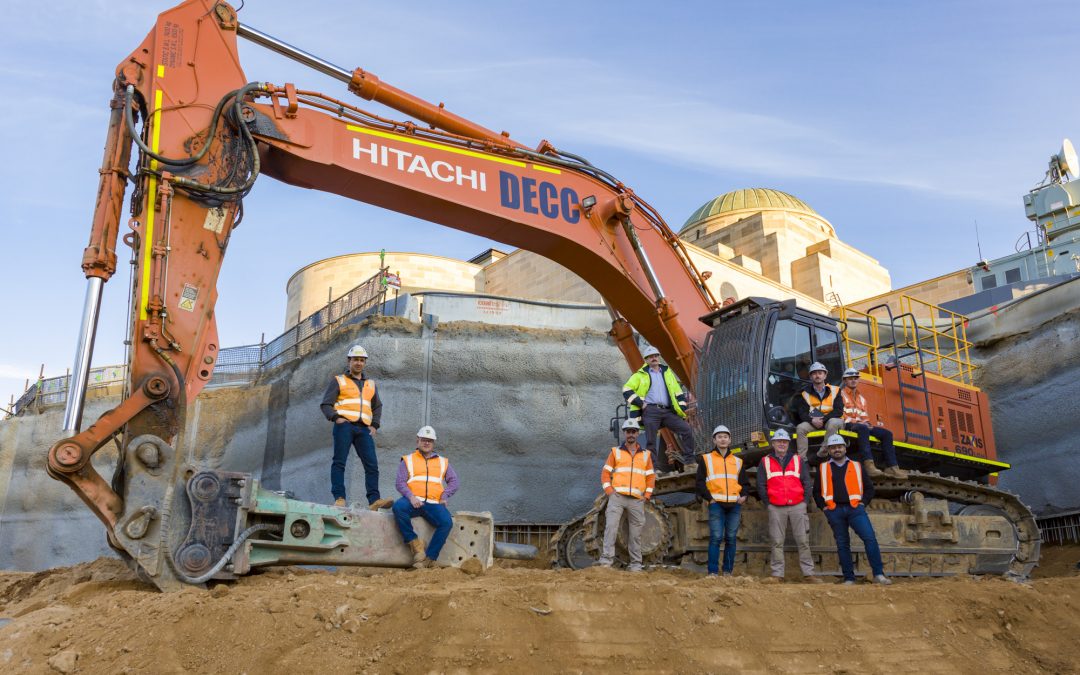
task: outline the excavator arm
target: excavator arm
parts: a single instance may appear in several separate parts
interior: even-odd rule
[[[538,253],[574,271],[602,294],[614,317],[613,333],[633,369],[641,363],[630,325],[660,350],[682,380],[692,387],[696,380],[696,352],[709,328],[697,320],[717,306],[676,235],[648,204],[608,173],[543,141],[535,150],[387,84],[365,70],[344,70],[238,22],[234,9],[224,2],[189,0],[163,13],[142,44],[118,66],[91,238],[82,263],[89,287],[64,428],[70,435],[49,449],[48,472],[71,486],[107,526],[111,545],[133,557],[153,579],[176,577],[170,550],[193,542],[173,529],[175,492],[186,490],[191,499],[185,522],[219,521],[225,493],[233,506],[254,498],[249,478],[232,476],[233,491],[208,487],[213,480],[176,453],[183,446],[184,410],[211,378],[219,347],[214,313],[217,276],[252,184],[264,174],[293,185],[338,194]],[[118,238],[131,248],[134,264],[128,388],[122,403],[80,432],[83,395],[102,285],[116,269]],[[343,81],[353,94],[410,116],[401,122],[313,91],[247,80],[238,60],[237,37],[245,37]],[[122,435],[124,441],[113,482],[105,483],[90,460],[109,440]],[[133,184],[125,235],[119,235],[127,183]],[[199,570],[207,557],[198,549],[188,569]],[[241,531],[239,518],[216,542]],[[139,156],[129,174],[133,147]]]

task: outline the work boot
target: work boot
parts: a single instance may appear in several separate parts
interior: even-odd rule
[[[891,585],[892,583],[890,579],[883,575],[877,575],[873,577],[874,583],[881,585]]]
[[[339,507],[346,507],[346,499],[344,498],[337,498],[334,503],[334,506]]]
[[[817,457],[822,458],[828,457],[828,453],[827,446],[823,444],[819,448],[816,453]]]
[[[610,568],[613,566],[613,560],[609,559],[601,558],[596,564],[597,567]]]
[[[881,477],[886,474],[880,470],[879,470],[872,459],[867,459],[862,462],[862,465],[868,477],[873,478]]]
[[[424,543],[418,538],[408,542],[413,555],[413,566],[418,568],[423,567],[425,562],[428,560],[425,551]]]
[[[377,511],[381,509],[393,507],[394,500],[389,498],[381,498],[370,504],[368,508],[372,511]]]
[[[856,585],[856,581],[852,579],[842,579],[836,582],[839,585]]]
[[[886,468],[885,474],[898,479],[907,479],[909,476],[908,472],[901,469],[898,465],[894,465]]]
[[[771,576],[761,580],[761,584],[779,584],[784,582],[784,578],[777,576]]]
[[[814,576],[803,576],[801,580],[805,583],[816,584],[820,584],[824,583],[820,577]]]

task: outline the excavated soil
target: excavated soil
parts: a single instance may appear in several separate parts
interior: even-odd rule
[[[822,672],[1063,673],[1080,671],[1080,577],[1075,574],[1080,547],[1047,550],[1058,575],[1021,584],[994,578],[960,578],[898,582],[891,587],[788,584],[770,587],[753,578],[706,579],[686,572],[661,570],[637,574],[599,568],[576,572],[507,567],[471,575],[456,569],[401,571],[287,569],[248,577],[234,584],[163,595],[143,585],[118,561],[109,559],[37,573],[0,573],[0,668],[4,672],[61,673],[354,673],[575,672]]]

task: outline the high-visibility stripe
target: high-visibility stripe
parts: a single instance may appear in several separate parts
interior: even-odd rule
[[[419,139],[407,137],[397,133],[387,132],[364,128],[353,125],[346,125],[347,129],[354,132],[398,141],[405,143],[448,152],[521,168],[527,168],[527,163],[468,150],[456,147]]]
[[[141,244],[143,248],[143,274],[142,278],[139,316],[144,322],[148,317],[149,287],[154,228],[155,204],[157,196],[157,175],[151,174],[149,179],[148,186],[145,233]],[[154,109],[152,116],[151,149],[154,153],[158,153],[160,145],[160,113],[162,105],[163,93],[161,89],[157,89],[154,94]],[[151,158],[150,166],[151,170],[157,169],[159,163]]]

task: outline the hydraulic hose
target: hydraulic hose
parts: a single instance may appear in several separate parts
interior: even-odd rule
[[[226,94],[219,102],[215,108],[207,137],[207,141],[199,152],[188,158],[169,158],[153,152],[145,143],[137,132],[133,115],[133,105],[134,85],[127,85],[125,94],[124,114],[129,133],[143,153],[159,162],[172,166],[190,166],[202,159],[208,151],[216,130],[222,111],[229,100],[237,95],[242,90],[234,90]]]
[[[249,538],[260,531],[281,531],[281,526],[272,524],[259,524],[250,527],[240,534],[219,560],[205,573],[197,577],[191,577],[180,571],[173,559],[171,551],[168,552],[167,558],[174,573],[181,581],[194,585],[205,583],[224,568],[238,549]]]

